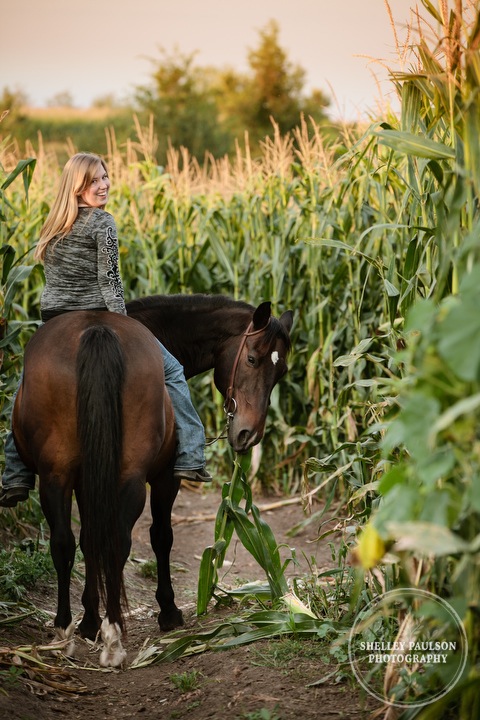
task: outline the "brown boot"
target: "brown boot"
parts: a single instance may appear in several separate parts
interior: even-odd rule
[[[204,467],[195,469],[174,469],[174,478],[179,481],[183,480],[197,482],[207,482],[212,481],[212,477]]]
[[[21,485],[7,488],[2,488],[0,491],[0,507],[5,507],[10,508],[16,506],[18,502],[24,501],[28,499],[29,495],[29,488],[25,486],[19,486]]]

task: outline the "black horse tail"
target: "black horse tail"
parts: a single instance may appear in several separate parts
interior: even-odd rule
[[[125,360],[118,336],[108,326],[96,325],[86,329],[81,338],[77,359],[77,425],[82,457],[82,468],[80,493],[82,509],[82,548],[88,569],[89,584],[92,594],[98,594],[103,602],[110,623],[117,622],[123,631],[124,627],[122,608],[127,606],[123,581],[122,540],[120,533],[119,495],[123,432],[122,413],[122,399],[125,375]]]

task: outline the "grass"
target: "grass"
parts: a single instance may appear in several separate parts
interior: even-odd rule
[[[151,560],[147,560],[141,563],[138,570],[139,574],[143,577],[148,579],[157,580],[157,561],[154,559]]]
[[[23,502],[16,508],[9,511],[3,510],[1,516],[1,527],[6,529],[13,535],[18,537],[22,529],[19,527],[20,523],[31,532],[39,532],[42,538],[45,536],[46,524],[42,509],[41,508],[38,490],[30,492],[28,501]]]
[[[170,679],[174,686],[182,693],[190,692],[198,688],[204,674],[196,670],[191,671],[186,671],[182,673],[174,673],[170,675]]]
[[[325,645],[314,640],[300,640],[293,637],[289,637],[278,640],[272,640],[265,644],[260,648],[255,646],[250,650],[251,663],[255,666],[273,668],[281,670],[285,674],[292,670],[292,664],[297,664],[306,660],[319,662],[319,664],[325,662]]]
[[[23,671],[21,668],[11,666],[5,670],[0,670],[0,693],[8,697],[8,691],[18,686],[20,682],[20,678],[22,677]]]
[[[119,110],[106,107],[92,107],[85,109],[65,106],[63,107],[36,108],[26,108],[24,112],[29,117],[36,119],[41,119],[54,121],[57,120],[70,120],[75,119],[102,120],[104,121],[119,114]]]
[[[4,549],[0,550],[0,600],[22,601],[25,591],[34,587],[39,582],[54,576],[55,572],[48,548],[42,544],[27,540],[10,550]]]
[[[238,720],[281,720],[281,715],[277,714],[278,706],[276,706],[274,710],[271,711],[266,708],[263,708],[237,716]]]
[[[138,567],[138,571],[141,576],[147,579],[155,581],[157,580],[157,563],[156,559],[151,559],[149,560],[141,561]],[[172,561],[170,565],[170,569],[172,573],[188,573],[189,571],[184,564]]]

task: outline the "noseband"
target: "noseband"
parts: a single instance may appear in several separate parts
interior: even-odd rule
[[[243,334],[232,368],[229,385],[226,392],[223,409],[227,417],[227,428],[229,422],[235,415],[237,408],[237,403],[233,395],[235,379],[241,354],[248,338],[259,334],[265,331],[268,327],[270,323],[270,318],[269,318],[266,325],[258,330],[252,330],[253,326],[253,322],[252,320]]]

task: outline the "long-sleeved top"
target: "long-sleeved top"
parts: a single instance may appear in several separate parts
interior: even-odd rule
[[[47,318],[60,312],[75,310],[102,309],[126,314],[123,287],[118,264],[119,249],[117,231],[114,219],[107,211],[97,208],[79,208],[78,216],[69,234],[57,243],[53,242],[48,245],[44,260],[44,266],[46,282],[40,301],[42,316]]]

